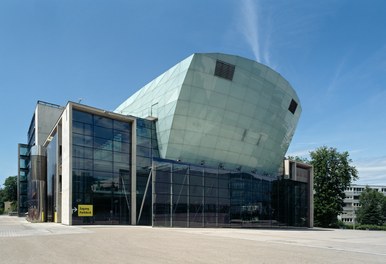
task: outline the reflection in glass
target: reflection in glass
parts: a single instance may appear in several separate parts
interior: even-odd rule
[[[258,226],[306,226],[308,217],[307,184],[265,175],[261,175],[194,166],[187,164],[183,164],[169,160],[155,159],[153,166],[154,170],[154,175],[153,226],[195,227],[216,227],[237,226],[249,227]]]
[[[72,215],[73,224],[130,224],[131,176],[130,170],[131,162],[131,123],[124,122],[76,110],[73,110],[73,131],[72,135],[73,149],[72,155],[73,163],[73,179],[72,183],[73,193],[73,207],[77,208],[79,204],[93,205],[93,217],[79,217],[77,213]],[[118,131],[124,129],[128,131]]]

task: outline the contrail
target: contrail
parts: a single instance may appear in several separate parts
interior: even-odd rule
[[[242,32],[255,57],[256,61],[261,62],[261,55],[259,41],[260,41],[259,36],[259,20],[257,7],[252,0],[244,0],[241,9],[244,20],[242,26]]]

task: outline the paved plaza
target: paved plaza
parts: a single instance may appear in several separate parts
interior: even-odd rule
[[[0,263],[175,263],[327,263],[386,263],[386,232],[376,231],[315,229],[292,229],[288,230],[268,229],[210,229],[196,228],[192,229],[174,228],[159,228],[128,226],[67,226],[51,223],[30,223],[22,218],[6,216],[0,216]]]

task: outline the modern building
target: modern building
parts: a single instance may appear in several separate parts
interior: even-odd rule
[[[353,184],[348,187],[344,190],[345,195],[343,211],[343,213],[338,216],[338,219],[348,224],[354,224],[356,220],[356,212],[359,207],[360,207],[359,202],[359,198],[362,192],[365,190],[366,186],[367,186],[371,189],[373,189],[385,195],[386,195],[386,186],[369,185],[363,185]]]
[[[63,107],[42,102],[38,102],[28,134],[28,144],[19,144],[19,215],[26,213],[31,221],[52,221],[69,225],[82,224],[120,224],[188,227],[253,226],[313,226],[312,175],[312,166],[289,161],[282,163],[302,110],[295,91],[286,80],[270,68],[254,61],[237,56],[215,53],[191,55],[149,83],[126,100],[112,112],[72,102]]]

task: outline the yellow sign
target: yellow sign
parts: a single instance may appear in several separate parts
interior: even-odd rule
[[[81,217],[93,216],[93,205],[84,205],[78,204],[78,216]]]

